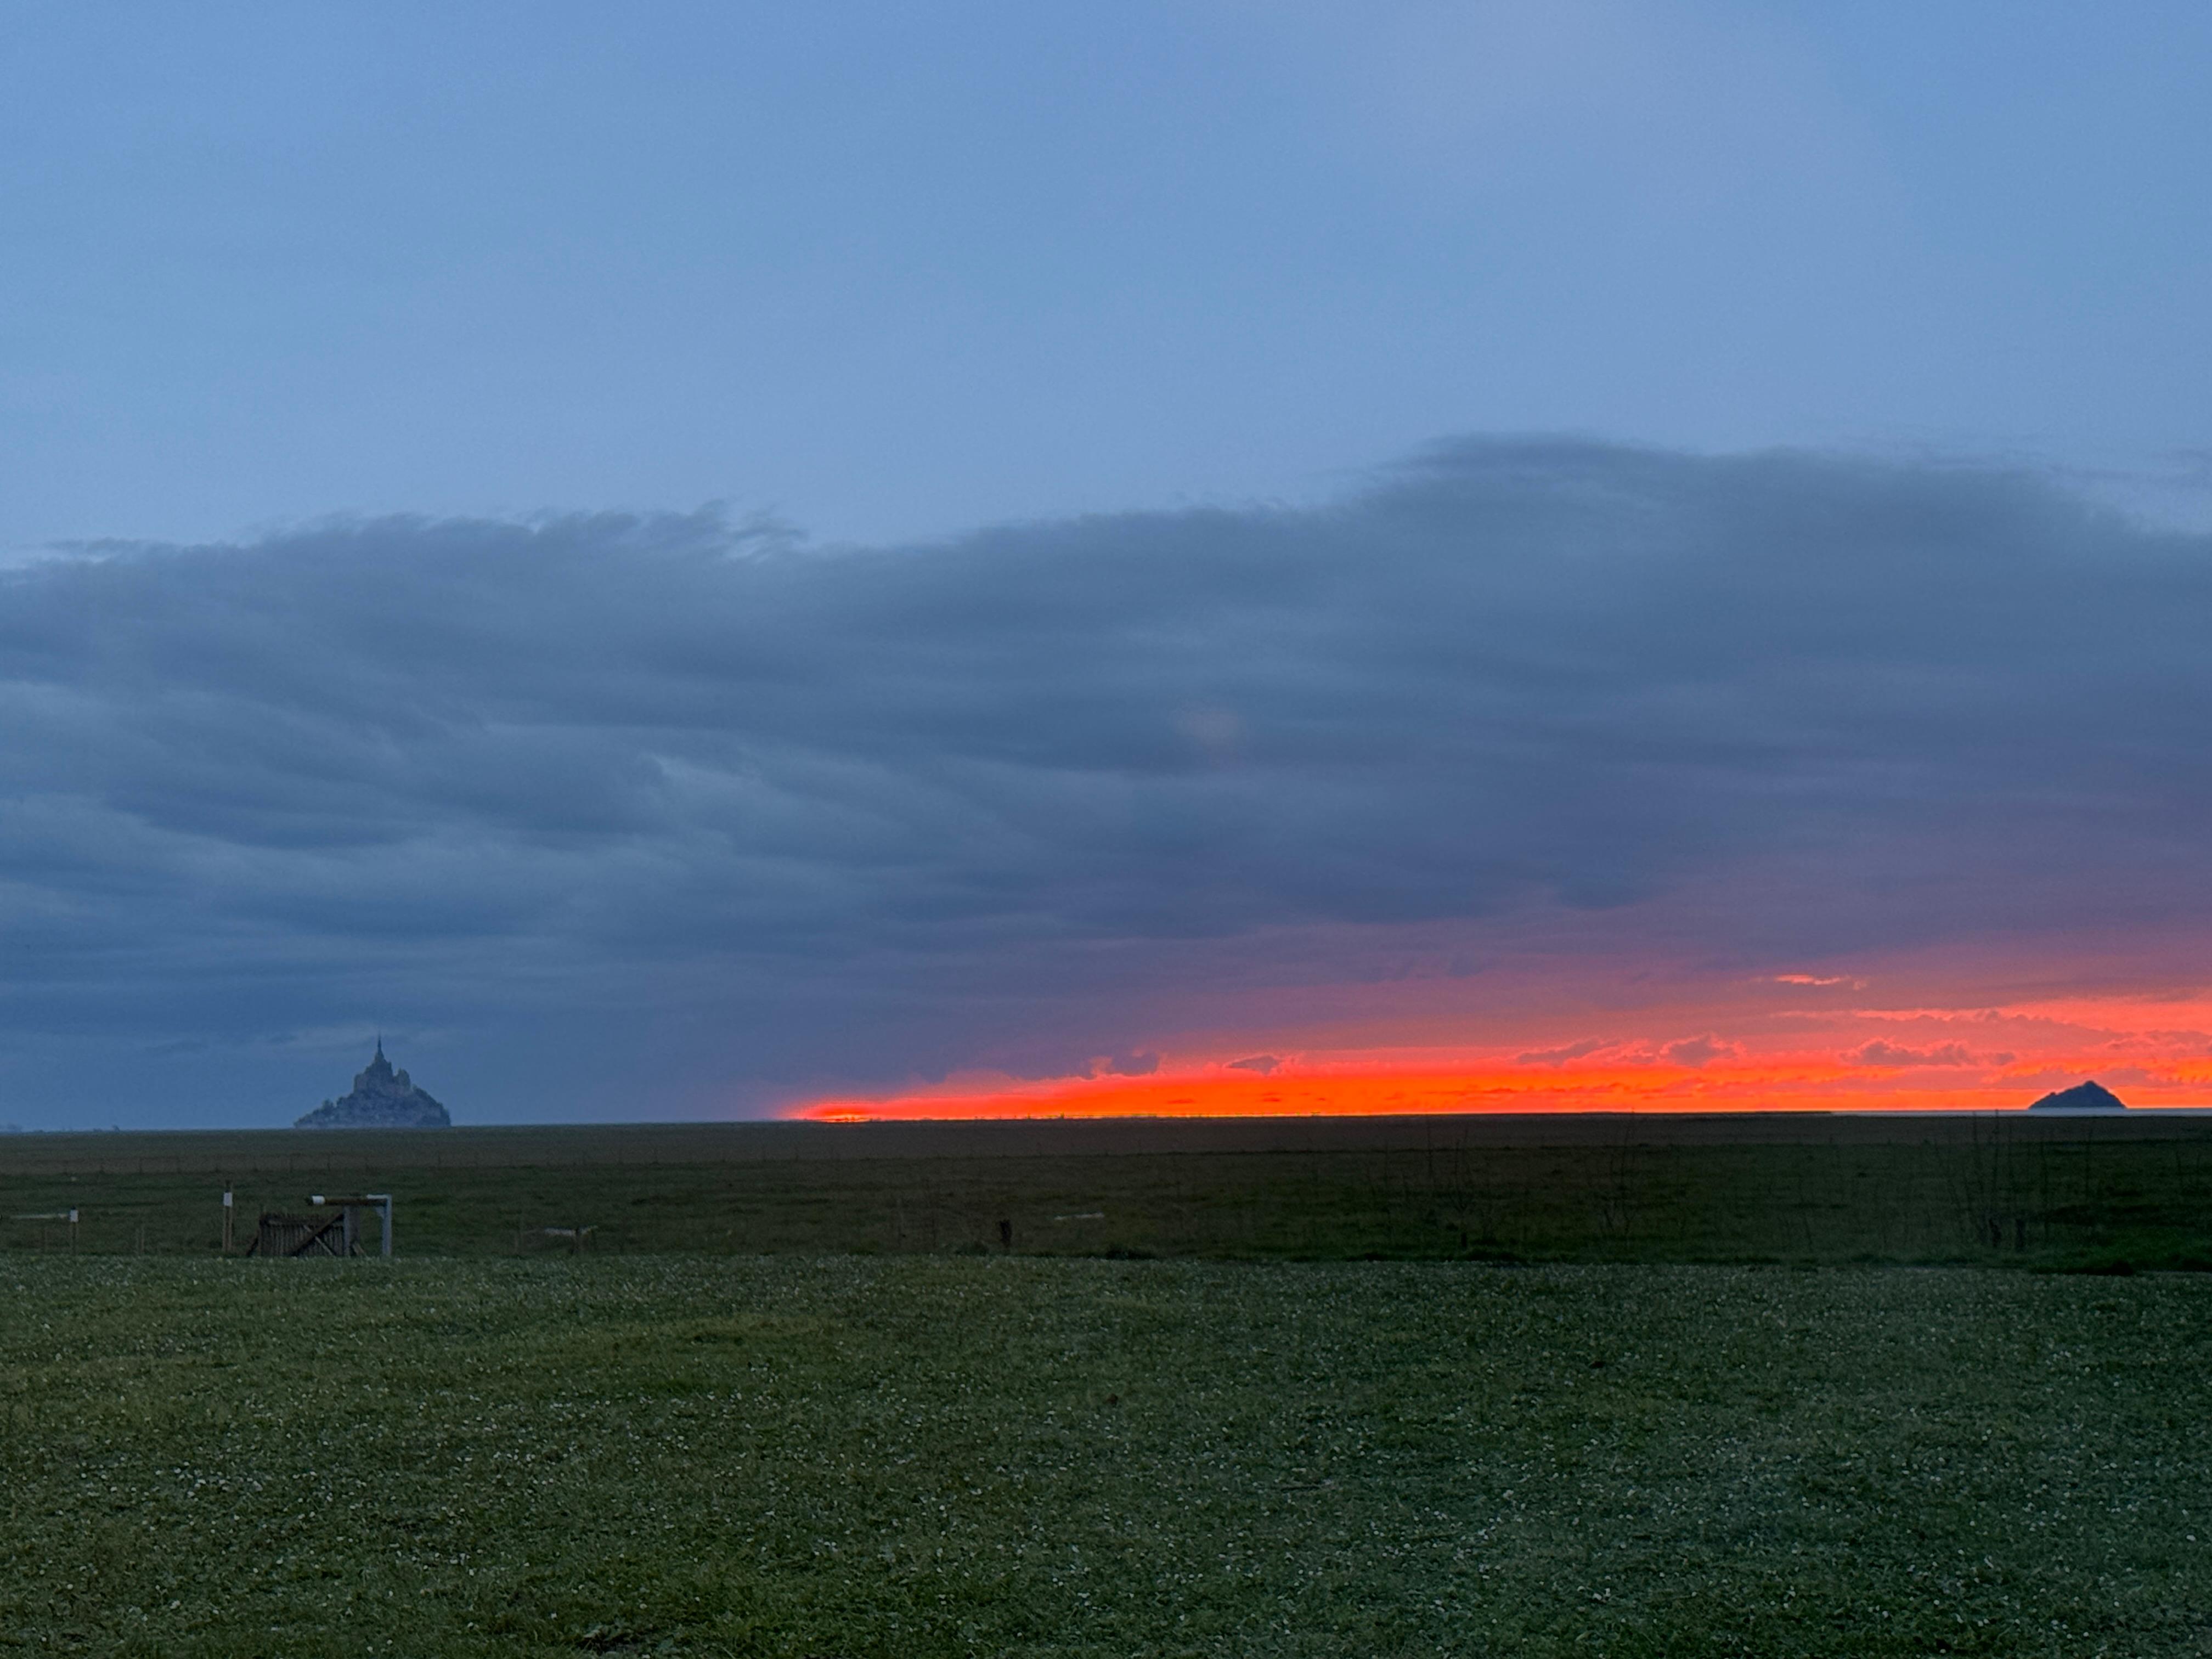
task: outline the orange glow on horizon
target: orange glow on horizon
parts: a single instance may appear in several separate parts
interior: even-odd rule
[[[1264,1041],[1250,1028],[1171,1054],[1150,1075],[1118,1074],[1098,1061],[1085,1073],[1037,1080],[983,1071],[880,1097],[836,1096],[798,1102],[785,1115],[819,1121],[1045,1117],[1369,1115],[1480,1113],[1985,1110],[2024,1108],[2042,1094],[2094,1078],[2135,1107],[2212,1106],[2212,995],[2198,988],[2044,993],[1984,1002],[1964,995],[1945,1006],[1938,975],[1894,976],[1897,1006],[1872,1002],[1869,985],[1891,977],[1862,970],[1721,981],[1671,977],[1649,1000],[1601,1015],[1545,1012],[1545,996],[1493,1021],[1492,1046],[1409,1042],[1403,1026],[1366,1045],[1347,1027],[1302,1050],[1279,1027]],[[1497,1044],[1497,1024],[1521,1032],[1522,1042]],[[1601,1017],[1616,1029],[1592,1033],[1588,1026]]]
[[[2005,1075],[1951,1081],[1882,1076],[1832,1062],[1727,1067],[1619,1066],[1540,1073],[1529,1068],[1468,1071],[1331,1070],[1251,1076],[1217,1068],[1142,1077],[1081,1078],[873,1098],[838,1097],[805,1103],[789,1115],[817,1121],[1046,1117],[1391,1115],[1492,1113],[1985,1110],[2023,1107],[2048,1090],[2117,1070],[2108,1055],[2051,1069],[2039,1064],[2033,1081]],[[2164,1077],[2129,1081],[2123,1091],[2130,1105],[2192,1105],[2203,1100],[2212,1080],[2212,1060],[2174,1066]]]

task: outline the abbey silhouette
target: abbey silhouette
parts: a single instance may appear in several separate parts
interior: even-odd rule
[[[450,1127],[451,1120],[444,1106],[411,1082],[406,1070],[395,1071],[384,1054],[380,1035],[370,1066],[356,1076],[351,1091],[336,1101],[325,1100],[321,1106],[297,1120],[295,1127]]]

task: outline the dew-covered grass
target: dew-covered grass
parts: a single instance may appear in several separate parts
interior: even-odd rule
[[[1,1261],[0,1644],[28,1652],[303,1656],[635,1653],[801,1655],[2180,1655],[2212,1651],[2212,1276],[2060,1277],[1965,1270],[1184,1262],[775,1256],[284,1262],[18,1255]]]

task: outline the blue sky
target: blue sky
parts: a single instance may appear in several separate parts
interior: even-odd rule
[[[1438,2],[816,5],[20,6],[1,72],[0,549],[102,536],[198,540],[337,512],[512,513],[733,502],[830,540],[932,536],[1009,518],[1321,494],[1443,434],[1555,430],[1704,450],[1791,444],[2021,455],[2130,476],[2160,508],[2195,514],[2204,428],[2212,14],[2191,4],[1445,4]]]
[[[465,1121],[751,1114],[825,1098],[1180,1075],[1256,1056],[1298,1066],[1607,1066],[1690,1099],[1729,1064],[1747,1099],[1786,1073],[1849,1099],[2022,1101],[2091,1062],[2170,1103],[2212,1079],[2206,611],[2212,606],[2211,10],[2182,4],[1208,3],[816,5],[20,5],[0,69],[0,1102],[27,1127],[289,1122],[359,1069],[374,1032]]]

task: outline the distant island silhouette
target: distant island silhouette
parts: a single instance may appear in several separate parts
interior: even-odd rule
[[[2034,1111],[2069,1112],[2114,1112],[2126,1110],[2124,1102],[2093,1080],[2061,1091],[2049,1093],[2033,1103],[2027,1109]]]
[[[366,1069],[355,1077],[351,1091],[338,1099],[327,1101],[295,1121],[295,1128],[399,1127],[451,1127],[447,1109],[412,1082],[405,1070],[395,1071],[384,1054],[380,1036],[373,1060]]]

